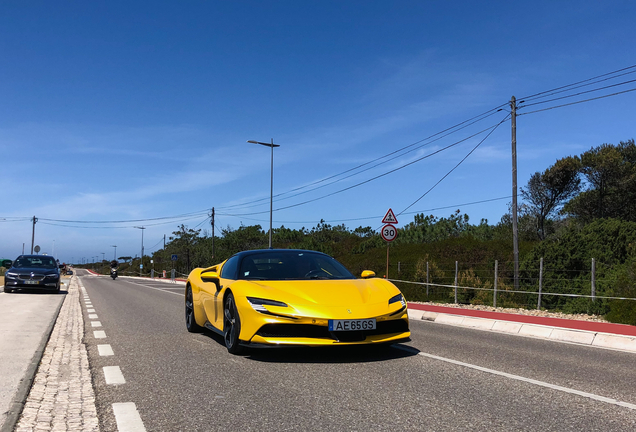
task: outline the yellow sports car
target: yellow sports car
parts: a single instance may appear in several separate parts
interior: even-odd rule
[[[204,327],[222,335],[229,353],[237,354],[243,347],[276,346],[317,346],[392,343],[409,340],[410,335],[406,301],[397,287],[385,279],[377,278],[372,271],[364,271],[360,279],[356,278],[341,264],[327,254],[306,250],[267,249],[240,252],[222,263],[208,268],[196,268],[189,275],[185,291],[185,314],[187,331],[193,332],[202,331]]]

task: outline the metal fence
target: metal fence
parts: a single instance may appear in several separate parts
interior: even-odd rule
[[[511,263],[505,262],[502,267],[497,260],[490,268],[480,264],[460,263],[455,261],[454,268],[442,267],[432,262],[408,263],[397,263],[398,275],[407,275],[416,280],[408,280],[397,278],[388,279],[395,283],[425,288],[417,291],[407,290],[418,300],[481,304],[497,307],[499,299],[500,307],[551,308],[562,306],[565,300],[555,301],[551,298],[563,299],[580,298],[594,302],[598,300],[636,300],[636,298],[613,295],[612,288],[616,281],[613,276],[597,278],[597,261],[592,258],[587,268],[565,271],[545,268],[543,257],[535,268],[525,268],[520,271],[519,285],[522,289],[515,290],[510,288],[514,286],[514,279],[511,269]],[[602,265],[601,275],[611,274],[610,267]]]

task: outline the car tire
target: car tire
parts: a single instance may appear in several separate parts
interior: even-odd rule
[[[243,350],[239,343],[240,325],[240,319],[234,298],[232,293],[229,293],[224,302],[224,324],[223,328],[224,332],[224,339],[226,347],[229,353],[234,354],[238,354]]]
[[[4,288],[4,292],[7,293],[12,293],[13,291],[13,289],[5,287]]]
[[[185,313],[186,327],[188,332],[195,333],[201,332],[204,329],[196,323],[195,315],[194,313],[193,296],[191,286],[188,285],[186,288],[185,305]]]
[[[59,282],[56,288],[55,292],[59,294],[60,293],[61,285]]]

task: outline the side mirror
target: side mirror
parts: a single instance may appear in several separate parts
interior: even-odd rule
[[[361,277],[362,279],[366,279],[376,277],[375,272],[368,270],[366,270],[362,272]]]

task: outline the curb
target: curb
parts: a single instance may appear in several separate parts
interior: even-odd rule
[[[481,330],[491,331],[528,337],[542,338],[559,342],[567,342],[636,353],[636,337],[629,335],[562,327],[532,323],[527,323],[515,321],[520,315],[499,313],[498,315],[506,315],[505,319],[487,318],[462,315],[462,309],[457,309],[457,314],[452,311],[447,313],[427,311],[416,307],[421,305],[409,305],[408,315],[411,320],[424,320],[442,324],[466,327]],[[583,321],[570,320],[574,326]]]
[[[54,316],[44,333],[38,347],[33,356],[28,366],[24,377],[21,381],[14,397],[7,412],[7,416],[4,423],[0,428],[0,432],[13,432],[18,422],[30,391],[45,350],[56,323],[58,317],[62,307],[66,299],[66,294],[64,294],[65,298],[61,301],[54,314]]]

